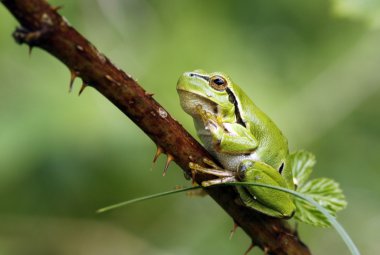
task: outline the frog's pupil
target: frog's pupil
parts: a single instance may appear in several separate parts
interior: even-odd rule
[[[224,85],[224,80],[221,78],[216,78],[215,80],[214,78],[214,83],[218,85]]]

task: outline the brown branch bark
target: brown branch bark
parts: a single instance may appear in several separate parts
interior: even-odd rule
[[[202,164],[203,158],[213,159],[203,147],[186,132],[179,123],[178,123],[129,75],[116,67],[87,40],[64,20],[57,12],[57,8],[53,8],[46,2],[42,0],[3,0],[1,1],[20,23],[22,27],[13,34],[18,43],[25,43],[31,47],[39,47],[45,50],[63,62],[74,74],[82,79],[85,84],[91,86],[97,90],[137,124],[152,140],[168,154],[172,155],[175,161],[186,173],[190,173],[188,166],[190,161]],[[264,216],[250,209],[235,203],[237,195],[232,187],[220,187],[216,188],[207,188],[207,192],[233,219],[251,238],[253,244],[259,246],[269,254],[310,254],[308,248],[301,242],[296,234],[291,230],[286,222],[281,220]],[[210,176],[198,174],[195,178],[197,183],[207,180]]]

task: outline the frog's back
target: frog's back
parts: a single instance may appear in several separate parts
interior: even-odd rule
[[[257,149],[252,153],[257,160],[267,163],[276,169],[280,168],[282,164],[287,164],[288,152],[288,143],[286,138],[274,122],[262,111],[256,106],[253,102],[236,84],[230,89],[233,89],[235,94],[238,94],[241,99],[241,109],[239,109],[243,119],[246,120],[245,126],[250,129],[251,133],[257,138],[259,144]]]

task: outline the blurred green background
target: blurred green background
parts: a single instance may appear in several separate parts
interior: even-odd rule
[[[229,74],[277,123],[287,136],[292,150],[304,148],[315,153],[318,161],[313,177],[330,177],[339,181],[349,201],[348,208],[339,214],[339,220],[364,254],[377,254],[380,248],[378,233],[380,226],[380,69],[380,2],[375,0],[264,1],[231,1],[107,0],[55,1],[51,4],[64,6],[60,13],[118,66],[131,74],[187,129],[194,134],[191,118],[181,111],[175,89],[176,81],[182,72],[200,68],[210,71],[223,71]],[[68,95],[69,72],[63,64],[39,49],[35,49],[29,58],[27,47],[16,44],[10,35],[18,24],[2,5],[0,15],[0,255],[37,254],[243,254],[250,242],[240,229],[232,240],[228,240],[233,221],[209,198],[196,198],[177,195],[134,205],[105,214],[95,215],[95,209],[123,200],[171,189],[176,185],[189,185],[176,165],[172,163],[166,177],[161,176],[165,158],[160,158],[154,170],[150,171],[155,145],[137,127],[109,102],[92,88],[86,89],[80,98],[76,95],[82,82],[76,80],[74,92]],[[336,231],[302,225],[298,228],[302,239],[315,254],[349,254]],[[263,254],[256,247],[251,254]]]

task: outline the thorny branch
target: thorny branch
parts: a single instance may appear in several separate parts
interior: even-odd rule
[[[20,23],[22,27],[16,30],[13,35],[17,42],[26,44],[31,48],[38,47],[47,51],[61,61],[70,69],[72,77],[71,82],[77,77],[81,78],[83,82],[82,92],[86,86],[91,86],[107,98],[117,107],[137,124],[158,146],[159,150],[168,155],[168,164],[173,159],[186,173],[191,174],[188,165],[190,161],[202,164],[204,158],[213,159],[206,150],[196,141],[153,99],[151,94],[147,93],[132,77],[116,67],[85,38],[72,27],[67,22],[56,10],[60,9],[52,7],[44,0],[1,0],[2,4],[9,10]],[[206,189],[209,195],[232,217],[235,223],[239,226],[250,236],[253,245],[258,246],[268,254],[279,254],[306,255],[311,253],[284,221],[264,216],[236,203],[236,193],[232,187]],[[195,176],[195,182],[199,183],[211,177],[199,174]]]

